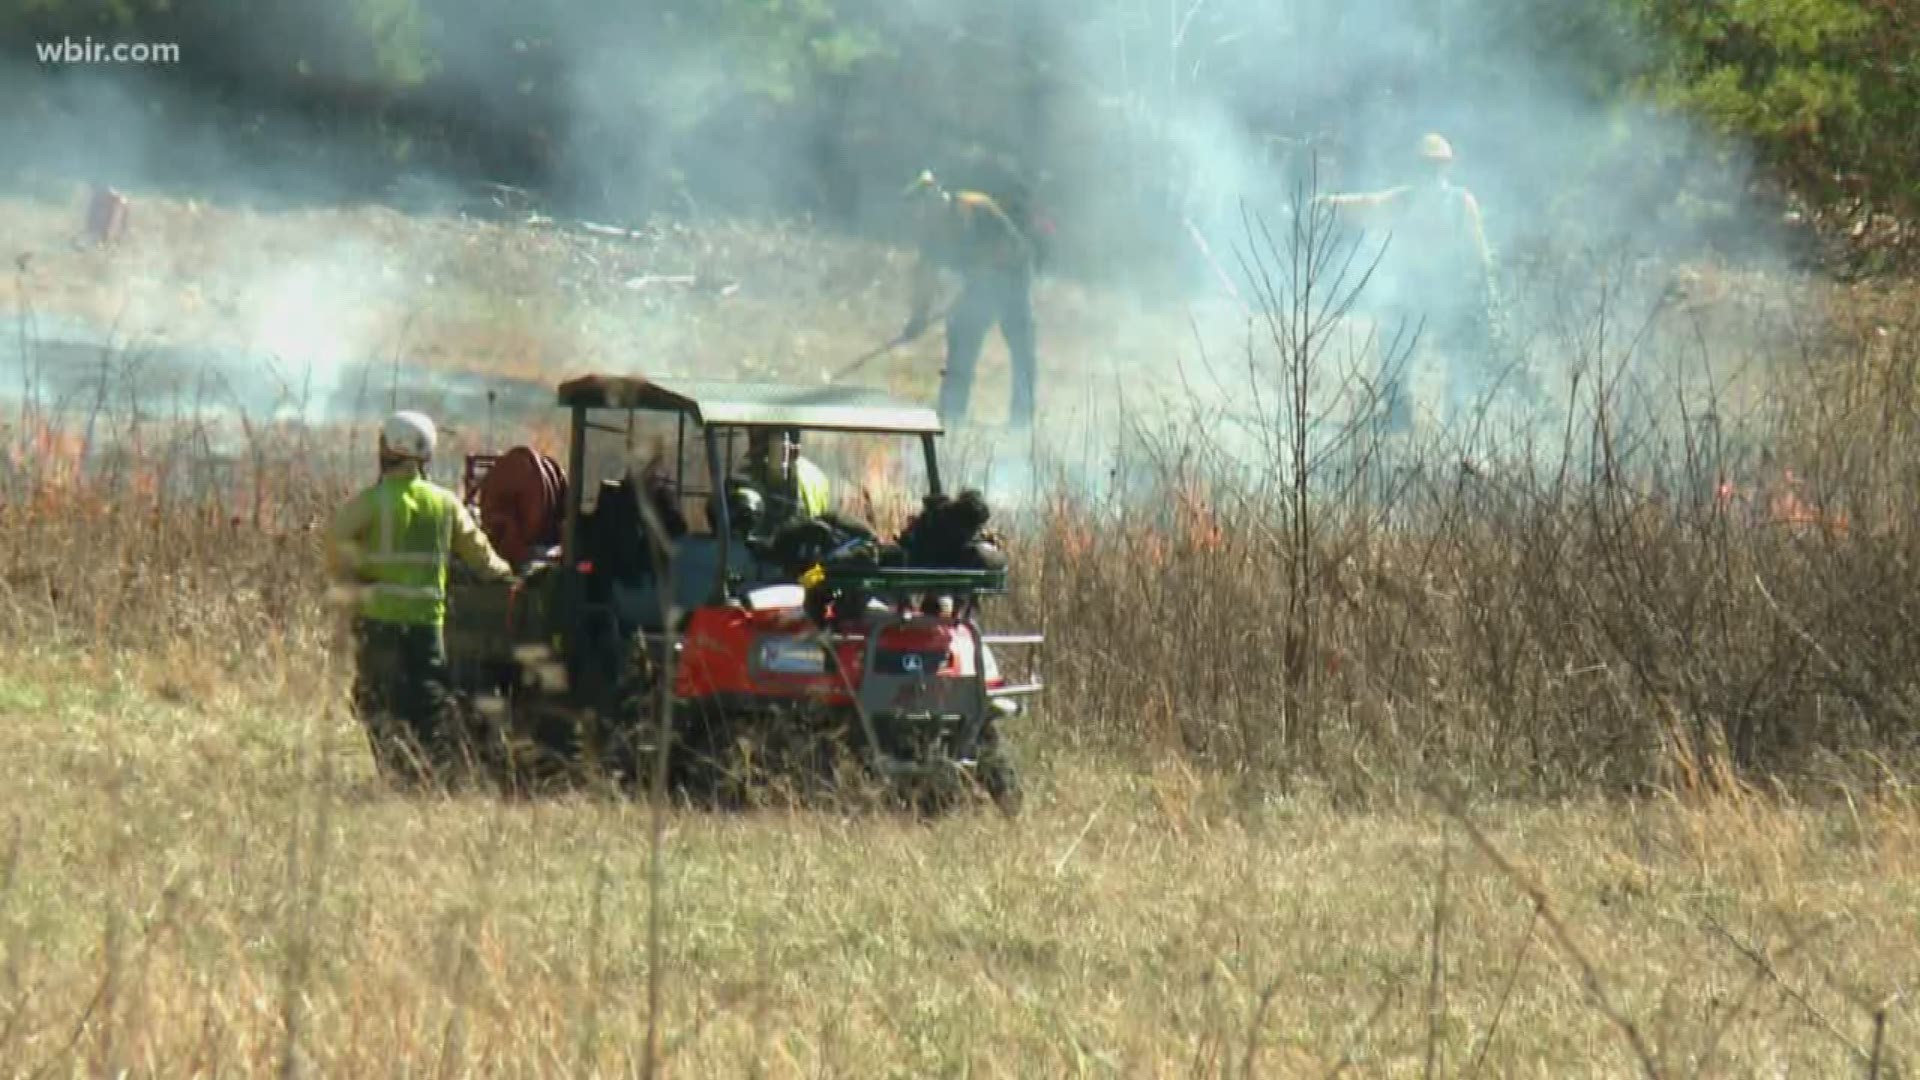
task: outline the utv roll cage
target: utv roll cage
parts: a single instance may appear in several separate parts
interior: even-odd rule
[[[724,485],[730,469],[729,451],[733,433],[757,429],[815,431],[854,434],[917,436],[922,446],[929,495],[942,492],[935,440],[944,431],[937,415],[931,408],[900,401],[872,389],[770,383],[591,375],[567,380],[558,386],[558,405],[570,411],[570,434],[566,472],[569,477],[586,477],[587,433],[596,431],[631,437],[633,413],[662,413],[676,416],[672,484],[680,497],[701,494],[685,487],[689,421],[699,429],[710,486],[707,506],[718,556],[711,596],[732,600],[734,530],[726,498],[714,497]],[[569,489],[561,530],[561,572],[569,579],[581,573],[581,523],[586,485],[576,482]],[[627,411],[629,427],[619,429],[592,419],[591,412]]]

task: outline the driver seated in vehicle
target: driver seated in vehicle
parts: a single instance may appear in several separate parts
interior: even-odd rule
[[[867,604],[865,596],[841,596],[837,590],[824,590],[807,583],[808,572],[844,557],[860,558],[855,552],[878,542],[872,528],[822,507],[816,511],[804,501],[781,520],[772,520],[767,501],[751,478],[735,476],[726,486],[725,503],[735,550],[731,565],[752,568],[740,578],[745,585],[804,584],[805,605],[818,624],[825,625],[825,608],[834,600],[838,611],[861,613]]]
[[[728,482],[724,494],[733,544],[761,560],[765,560],[768,537],[766,529],[766,500],[756,486],[742,479],[736,478]]]
[[[828,511],[830,504],[830,488],[825,472],[800,453],[800,432],[795,429],[750,429],[745,465],[745,480],[759,490],[766,503],[765,531],[770,535],[793,518],[817,519]]]

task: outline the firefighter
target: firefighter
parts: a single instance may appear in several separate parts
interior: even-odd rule
[[[924,171],[906,190],[913,202],[920,249],[912,280],[911,316],[901,338],[914,338],[926,328],[941,268],[956,270],[963,278],[962,290],[946,320],[946,362],[938,399],[938,413],[948,424],[965,421],[978,357],[988,333],[997,323],[1008,348],[1012,368],[1011,421],[1014,427],[1030,427],[1034,415],[1037,372],[1034,319],[1031,294],[1037,251],[1024,225],[1000,201],[980,191],[943,189],[931,171]]]
[[[830,509],[830,485],[824,472],[800,452],[800,432],[794,429],[782,429],[776,432],[779,444],[777,454],[775,448],[776,430],[767,428],[752,428],[749,433],[746,466],[747,481],[758,488],[766,502],[769,531],[798,515],[805,518],[818,518]]]
[[[386,776],[403,781],[426,780],[431,764],[446,764],[451,732],[441,730],[451,706],[443,632],[449,555],[458,556],[487,579],[514,580],[513,570],[494,550],[456,495],[424,478],[438,438],[432,420],[421,413],[401,410],[384,421],[379,440],[380,479],[338,509],[327,535],[328,563],[334,573],[357,583],[358,608],[354,622],[357,669],[354,691],[355,709],[369,729],[377,763]]]
[[[1421,328],[1421,340],[1447,363],[1449,392],[1457,409],[1480,387],[1493,347],[1493,264],[1478,202],[1470,191],[1454,183],[1448,175],[1455,157],[1446,138],[1431,132],[1420,139],[1415,150],[1422,174],[1418,180],[1376,193],[1320,196],[1316,201],[1357,224],[1383,226],[1391,230],[1391,241],[1367,287],[1375,294],[1370,305],[1390,327]],[[1391,430],[1403,430],[1411,424],[1411,409],[1392,371],[1380,371],[1380,391],[1387,404],[1386,425]]]

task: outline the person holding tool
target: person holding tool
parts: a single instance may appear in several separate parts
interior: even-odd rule
[[[1484,230],[1479,202],[1469,190],[1451,181],[1454,151],[1443,135],[1428,133],[1413,148],[1420,175],[1408,182],[1380,192],[1322,195],[1314,201],[1353,223],[1385,225],[1394,234],[1373,281],[1384,297],[1373,306],[1390,326],[1423,327],[1422,338],[1449,370],[1448,388],[1454,410],[1464,409],[1484,386],[1495,349],[1492,317],[1495,310],[1494,263]],[[1382,371],[1380,392],[1387,405],[1387,430],[1404,431],[1412,424],[1412,407],[1393,372]]]
[[[923,171],[905,191],[913,206],[920,253],[912,277],[911,314],[899,340],[909,340],[926,330],[941,268],[957,271],[963,279],[962,291],[947,315],[946,362],[938,398],[938,414],[948,424],[966,421],[977,360],[987,334],[997,323],[1007,344],[1013,373],[1010,421],[1014,427],[1030,428],[1034,417],[1037,370],[1032,288],[1038,250],[1028,232],[1002,202],[981,191],[944,189],[931,171]]]

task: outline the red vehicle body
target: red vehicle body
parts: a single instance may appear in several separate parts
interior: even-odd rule
[[[800,579],[784,579],[769,549],[739,532],[714,478],[731,475],[732,438],[757,429],[908,435],[922,443],[929,486],[939,492],[933,413],[864,392],[770,385],[666,384],[639,379],[591,377],[562,384],[560,402],[574,411],[572,443],[564,473],[526,449],[469,458],[467,481],[484,529],[497,530],[524,559],[525,586],[513,593],[471,581],[452,588],[447,647],[459,690],[501,697],[519,735],[549,749],[574,750],[581,744],[658,745],[649,711],[659,699],[657,673],[670,669],[675,723],[718,724],[726,747],[738,730],[727,718],[773,718],[777,726],[857,731],[859,755],[880,775],[894,777],[975,765],[999,747],[998,726],[1042,688],[1030,671],[1018,683],[1000,675],[993,647],[1038,645],[1039,635],[989,635],[980,626],[980,598],[1004,591],[1006,570],[866,565],[836,569],[829,558]],[[664,414],[679,426],[672,474],[589,482],[587,431],[622,433],[605,415],[617,411]],[[707,525],[667,541],[670,557],[658,561],[664,520],[684,517]],[[654,498],[654,509],[614,526],[616,508]]]
[[[683,647],[675,683],[676,697],[687,700],[739,695],[789,699],[799,696],[823,705],[851,705],[862,671],[866,638],[862,635],[836,634],[829,640],[837,655],[838,665],[824,665],[819,673],[783,670],[765,661],[769,648],[820,649],[811,621],[800,607],[758,611],[723,608],[700,609],[692,613],[683,635]],[[970,679],[974,671],[974,635],[969,626],[928,622],[892,625],[878,630],[880,655],[889,660],[917,657],[929,677]],[[1006,684],[1003,678],[988,679],[990,689]]]

